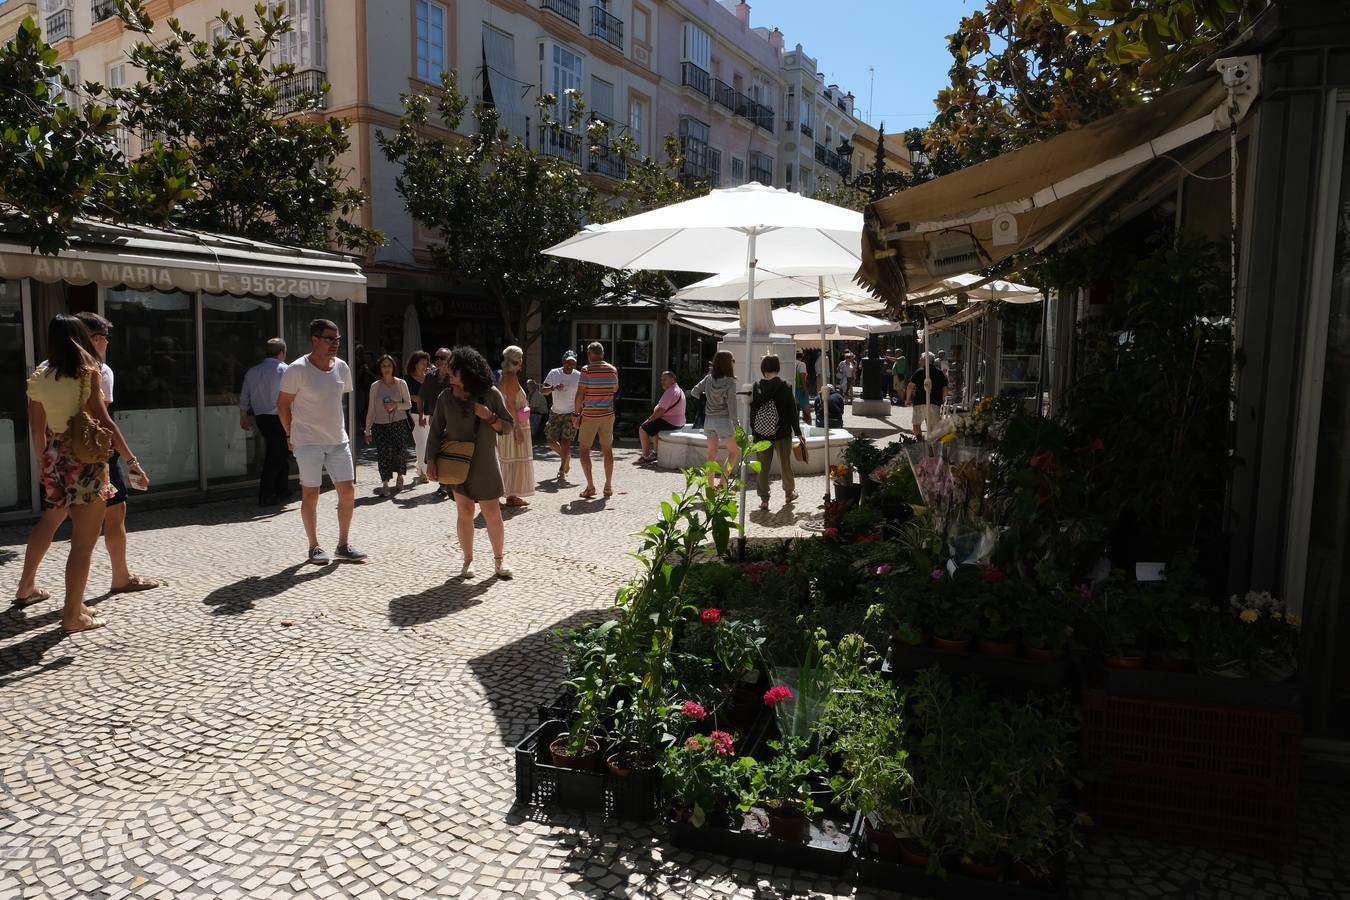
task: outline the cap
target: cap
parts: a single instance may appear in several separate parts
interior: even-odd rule
[[[577,354],[571,350],[567,350],[563,355],[563,360],[568,360],[577,361]]]

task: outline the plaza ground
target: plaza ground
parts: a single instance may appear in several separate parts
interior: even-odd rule
[[[372,555],[368,563],[307,566],[297,504],[264,511],[241,499],[130,513],[133,568],[167,581],[158,591],[98,599],[107,629],[62,638],[58,601],[0,614],[0,897],[248,897],[632,897],[753,898],[888,896],[792,870],[685,853],[665,844],[661,828],[551,810],[514,809],[512,746],[535,725],[536,706],[555,695],[561,667],[553,629],[594,620],[634,569],[635,533],[683,481],[681,475],[632,466],[635,450],[620,450],[613,499],[581,500],[578,466],[569,487],[544,479],[526,511],[508,511],[507,546],[516,579],[460,581],[452,505],[420,487],[392,501],[374,497],[374,467],[361,466],[352,542]],[[1341,897],[1350,878],[1350,790],[1321,780],[1304,791],[1299,863],[1282,868],[1240,857],[1108,836],[1097,841],[1071,870],[1074,897]],[[824,490],[821,477],[799,480],[800,504],[749,515],[751,535],[794,536]],[[12,593],[21,562],[25,529],[0,528],[0,582]],[[59,596],[66,547],[58,542],[42,567],[40,584]],[[326,548],[335,544],[334,495],[323,495],[319,527]],[[110,574],[101,548],[96,552],[89,596],[106,591]],[[480,527],[476,568],[490,572],[490,551]],[[548,480],[556,472],[556,458],[541,453],[536,475]]]

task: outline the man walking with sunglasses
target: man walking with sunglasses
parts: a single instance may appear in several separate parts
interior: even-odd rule
[[[337,356],[341,338],[336,324],[326,319],[315,319],[310,324],[311,352],[290,364],[282,376],[277,411],[296,460],[302,489],[302,519],[309,542],[308,562],[325,566],[331,560],[319,543],[317,533],[317,510],[323,474],[325,469],[334,484],[338,500],[339,541],[335,551],[337,557],[354,561],[364,560],[367,555],[349,544],[349,531],[354,509],[355,485],[354,463],[343,415],[344,396],[353,390],[352,374],[346,363]]]

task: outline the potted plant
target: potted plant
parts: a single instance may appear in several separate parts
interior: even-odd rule
[[[824,760],[817,754],[807,754],[807,741],[798,737],[789,737],[781,741],[772,741],[767,744],[773,754],[767,761],[756,763],[750,771],[740,802],[740,810],[747,813],[756,807],[762,808],[768,820],[768,833],[772,836],[790,842],[806,842],[809,818],[820,811],[811,796],[810,779],[823,773],[825,769]]]
[[[882,462],[885,457],[885,450],[876,446],[874,439],[864,436],[860,436],[853,439],[845,448],[842,455],[843,461],[859,474],[859,500],[866,500],[872,492],[874,483],[869,476]]]
[[[876,589],[881,602],[877,604],[875,612],[868,610],[871,618],[882,618],[889,630],[896,645],[912,647],[924,644],[927,638],[925,629],[928,618],[928,609],[934,592],[932,579],[927,573],[891,572],[884,576]]]
[[[982,567],[982,577],[985,583],[978,597],[978,648],[981,653],[992,656],[1009,657],[1016,655],[1017,608],[1023,588],[1019,580],[1010,578],[999,568],[991,564]]]
[[[1139,641],[1140,623],[1147,615],[1151,599],[1145,587],[1124,581],[1124,572],[1115,569],[1099,596],[1085,596],[1087,612],[1095,626],[1104,663],[1109,668],[1133,669],[1144,668],[1145,659]]]
[[[662,758],[661,767],[664,788],[671,801],[674,818],[678,822],[700,828],[709,823],[724,819],[733,802],[743,794],[745,781],[755,763],[752,758],[735,756],[733,737],[725,731],[714,731],[707,735],[690,736],[681,743],[667,748]]]
[[[577,701],[574,714],[569,722],[568,731],[561,734],[550,743],[549,748],[552,764],[561,768],[589,770],[598,768],[601,747],[599,734],[604,716],[600,693],[594,684],[588,684],[584,681],[573,684],[577,687]]]
[[[1254,653],[1251,659],[1251,669],[1254,676],[1265,680],[1278,682],[1292,680],[1297,672],[1296,655],[1301,626],[1301,617],[1289,610],[1284,603],[1275,599],[1267,592],[1249,591],[1236,605],[1238,620],[1255,631]]]
[[[935,648],[947,652],[968,652],[978,625],[979,582],[965,573],[963,568],[950,578],[944,570],[936,568],[929,574],[935,585],[935,596],[928,612],[928,624]]]
[[[1073,633],[1073,625],[1076,614],[1075,608],[1062,589],[1045,589],[1027,585],[1021,596],[1017,609],[1018,627],[1028,659],[1043,661],[1059,660]]]

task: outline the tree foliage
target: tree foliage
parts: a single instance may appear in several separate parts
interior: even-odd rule
[[[0,201],[16,208],[28,242],[45,253],[66,249],[72,220],[81,214],[137,224],[175,225],[309,247],[363,250],[382,238],[353,220],[368,198],[350,185],[337,159],[350,148],[345,120],[314,115],[328,86],[282,101],[277,83],[293,73],[293,66],[271,63],[272,50],[291,26],[279,7],[255,6],[256,24],[222,13],[225,33],[208,43],[169,19],[167,38],[155,39],[155,25],[138,0],[119,0],[119,12],[128,29],[143,36],[127,56],[140,78],[134,85],[110,89],[94,81],[75,86],[59,69],[56,51],[44,42],[30,19],[0,53]],[[117,135],[122,127],[140,134],[141,152],[132,160],[117,149]]]
[[[636,143],[627,137],[611,140],[603,123],[593,121],[582,131],[584,105],[575,94],[563,121],[550,118],[558,99],[547,94],[538,101],[543,127],[584,134],[593,153],[603,147],[625,165],[626,177],[601,192],[572,160],[537,152],[498,126],[497,111],[489,104],[477,104],[471,111],[451,72],[434,91],[404,96],[404,113],[397,133],[376,136],[385,156],[401,169],[395,184],[412,216],[439,235],[431,250],[439,265],[483,286],[498,308],[507,337],[526,348],[537,339],[545,323],[599,302],[622,303],[634,293],[665,298],[670,286],[659,273],[616,271],[602,266],[544,255],[540,251],[573,235],[588,223],[608,221],[699,195],[707,184],[684,184],[675,175],[682,163],[676,142],[667,137],[664,160],[639,159]],[[471,117],[475,126],[467,137],[457,132]]]
[[[1140,101],[1174,84],[1183,73],[1215,52],[1244,28],[1264,0],[986,0],[983,7],[963,18],[948,42],[952,56],[951,83],[936,97],[937,116],[922,138],[925,149],[933,157],[947,151],[965,166],[1082,125]]]

